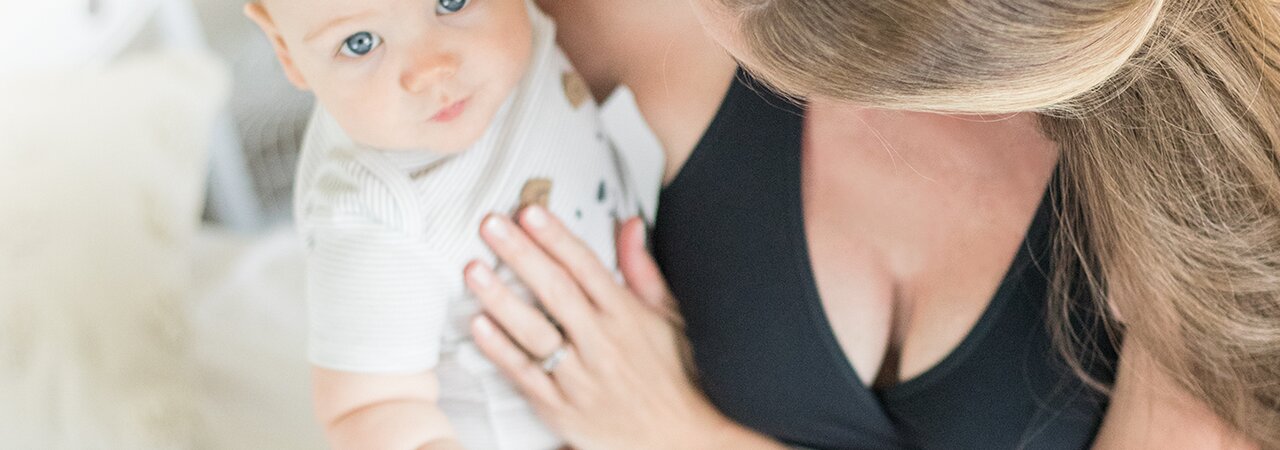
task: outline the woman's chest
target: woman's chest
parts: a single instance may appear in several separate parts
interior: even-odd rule
[[[991,178],[1018,189],[983,190],[994,194],[975,196],[953,183],[932,192],[875,178],[899,170],[934,183],[951,183],[918,164],[906,164],[900,143],[875,147],[824,147],[836,154],[859,150],[899,156],[899,165],[810,158],[807,147],[822,136],[803,132],[812,114],[790,108],[785,100],[762,94],[763,88],[738,82],[692,157],[674,163],[681,171],[663,192],[652,237],[653,251],[678,302],[703,390],[719,409],[740,423],[786,441],[816,448],[844,448],[855,442],[862,448],[903,448],[902,435],[919,444],[947,448],[1014,447],[1025,441],[1023,430],[1057,430],[1037,435],[1086,441],[1096,426],[1097,406],[1084,405],[1062,414],[1068,400],[1082,392],[1075,384],[1064,390],[1064,373],[1048,361],[1054,354],[1041,321],[1046,282],[1024,269],[1007,278],[993,298],[989,291],[973,304],[950,301],[935,304],[961,306],[981,316],[976,327],[962,319],[950,343],[936,339],[949,355],[924,375],[889,389],[874,392],[851,367],[850,360],[882,362],[892,331],[907,330],[892,320],[904,297],[914,302],[910,310],[950,317],[943,308],[919,306],[927,295],[950,300],[971,275],[947,275],[976,266],[973,247],[987,246],[987,238],[956,230],[1009,227],[990,236],[1003,236],[1011,253],[1030,228],[1036,238],[1016,257],[971,272],[999,279],[1010,266],[1027,267],[1044,252],[1042,238],[1048,235],[1048,214],[1037,214],[1036,226],[1028,226],[1055,164],[1052,152],[1000,167]],[[995,220],[996,212],[984,212],[969,224],[956,222],[969,216],[952,211],[1010,211],[1010,220]],[[914,260],[952,262],[952,266],[923,264],[911,278],[899,268]],[[850,136],[836,133],[836,142],[879,141],[875,135]],[[838,341],[828,317],[840,328],[863,334]],[[995,401],[1002,407],[972,415],[971,405]],[[1043,150],[1043,146],[1019,144],[1013,139],[1000,149]],[[1058,418],[1068,416],[1085,421],[1068,431]],[[850,131],[849,121],[833,120],[827,130]],[[913,312],[911,330],[928,321]],[[917,280],[940,279],[932,289]],[[964,206],[950,197],[977,199]],[[830,171],[814,175],[813,165]]]
[[[922,374],[951,354],[981,318],[1010,267],[1038,207],[1055,160],[1029,152],[1027,166],[1039,173],[1002,177],[997,175],[973,176],[959,168],[927,163],[913,165],[910,158],[926,140],[880,135],[871,140],[865,128],[828,126],[820,112],[810,118],[801,159],[801,193],[804,228],[814,283],[829,326],[849,362],[865,385],[889,386]]]

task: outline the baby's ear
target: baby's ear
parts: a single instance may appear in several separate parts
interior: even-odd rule
[[[255,1],[245,4],[243,11],[247,17],[257,24],[270,41],[289,81],[300,90],[309,90],[307,83],[293,61],[287,45],[267,10],[261,2]]]

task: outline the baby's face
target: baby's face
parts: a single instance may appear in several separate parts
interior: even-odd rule
[[[527,69],[531,51],[531,27],[524,0],[267,0],[266,8],[282,42],[276,42],[280,56],[295,83],[314,92],[318,100],[356,142],[387,150],[423,149],[444,152],[462,151],[476,142]]]

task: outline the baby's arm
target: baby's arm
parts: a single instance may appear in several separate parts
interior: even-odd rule
[[[315,413],[333,449],[382,450],[456,449],[461,447],[438,404],[440,389],[435,371],[447,307],[447,278],[455,275],[436,264],[430,250],[422,247],[414,236],[393,230],[375,221],[340,214],[333,221],[342,225],[313,224],[309,231],[313,238],[308,261],[308,288]]]
[[[456,434],[438,405],[441,390],[436,373],[449,311],[448,300],[462,294],[460,271],[423,240],[426,224],[415,200],[416,191],[392,168],[386,167],[372,154],[336,148],[325,154],[303,152],[295,206],[298,227],[306,248],[309,358],[313,366],[314,413],[333,449],[407,450],[460,448]]]
[[[445,416],[438,407],[439,385],[434,371],[403,375],[367,374],[337,371],[314,366],[313,373],[315,410],[318,419],[323,426],[328,440],[335,449],[441,450],[462,448]]]

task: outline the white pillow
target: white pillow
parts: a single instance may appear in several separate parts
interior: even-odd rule
[[[225,67],[208,55],[189,53],[150,53],[94,70],[9,76],[0,82],[0,448],[131,449],[187,448],[200,447],[194,374],[189,360],[181,307],[190,277],[188,247],[199,223],[210,128],[229,87]]]

